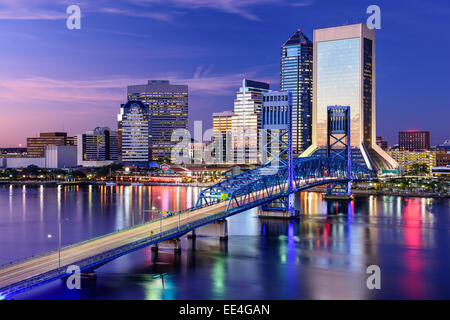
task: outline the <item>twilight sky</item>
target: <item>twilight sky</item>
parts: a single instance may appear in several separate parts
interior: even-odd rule
[[[430,130],[433,145],[450,138],[450,54],[450,5],[448,0],[392,0],[388,1],[342,0],[87,0],[0,0],[0,147],[26,146],[26,137],[47,131],[66,131],[72,135],[101,126],[117,127],[116,119],[120,106],[126,99],[126,85],[143,84],[149,79],[168,79],[177,84],[188,84],[190,96],[190,122],[202,120],[204,129],[211,128],[211,113],[233,109],[234,96],[243,78],[270,82],[273,89],[279,89],[280,47],[299,27],[312,40],[313,29],[367,21],[366,8],[373,3],[381,7],[381,30],[377,30],[377,134],[387,138],[390,143],[397,143],[397,131],[407,129]],[[67,30],[66,25],[66,7],[77,3],[82,9],[81,30]]]

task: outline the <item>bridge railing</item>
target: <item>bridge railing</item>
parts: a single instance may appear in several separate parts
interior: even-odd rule
[[[41,258],[47,256],[73,248],[79,246],[86,244],[108,237],[112,236],[116,234],[132,230],[147,225],[154,223],[160,222],[161,218],[159,218],[154,220],[127,227],[122,229],[92,238],[61,247],[60,249],[55,249],[41,253],[30,256],[25,258],[13,260],[13,261],[0,265],[0,270],[9,268],[13,266],[27,262],[34,259]],[[166,219],[196,210],[197,209],[192,208],[184,210],[175,212],[171,215],[166,216],[161,219]]]

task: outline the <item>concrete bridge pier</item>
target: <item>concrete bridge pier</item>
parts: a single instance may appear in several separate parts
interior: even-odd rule
[[[228,240],[228,223],[226,219],[223,219],[206,225],[193,230],[187,235],[189,239],[194,239],[198,236],[220,237],[220,240],[224,241]]]
[[[179,238],[175,238],[175,239],[166,240],[159,243],[153,244],[151,250],[154,252],[158,252],[159,249],[173,249],[174,251],[174,253],[181,253],[182,248],[181,245],[181,241]]]
[[[299,217],[300,211],[296,209],[300,205],[295,203],[297,202],[295,195],[296,194],[292,194],[286,197],[283,197],[265,205],[259,206],[257,210],[257,216],[261,218],[278,218],[289,219]]]

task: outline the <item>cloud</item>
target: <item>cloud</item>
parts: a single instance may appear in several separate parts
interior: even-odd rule
[[[21,103],[29,103],[29,101],[69,104],[67,105],[80,104],[119,103],[126,100],[126,89],[128,85],[141,84],[146,83],[148,79],[144,78],[136,78],[125,76],[112,76],[106,79],[98,79],[73,81],[43,77],[33,76],[20,79],[0,78],[0,91],[3,101]],[[160,75],[154,75],[151,79],[168,79],[173,84],[188,84],[190,94],[196,95],[223,96],[230,95],[230,99],[240,86],[243,78],[257,79],[267,81],[271,80],[276,81],[276,79],[267,79],[267,77],[262,77],[259,69],[245,73],[211,74],[213,66],[206,67],[199,66],[191,77],[176,73]]]
[[[101,13],[135,17],[148,18],[163,21],[171,21],[178,15],[183,13],[176,9],[188,10],[203,9],[211,9],[217,11],[238,15],[248,20],[259,21],[260,19],[253,11],[254,7],[265,5],[280,5],[302,7],[311,5],[314,0],[295,1],[287,0],[122,0],[118,1],[106,0],[98,0],[90,2],[84,2],[79,4],[82,10],[82,15],[88,13]],[[53,20],[66,19],[67,15],[64,8],[73,3],[67,0],[36,0],[32,1],[18,0],[2,0],[0,6],[0,20]]]

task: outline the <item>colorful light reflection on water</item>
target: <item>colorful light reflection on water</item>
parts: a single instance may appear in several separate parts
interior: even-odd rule
[[[323,201],[319,193],[302,193],[296,197],[296,207],[303,213],[299,220],[258,219],[255,209],[229,218],[229,242],[221,242],[217,239],[198,237],[196,241],[182,239],[183,253],[178,256],[169,251],[152,252],[147,248],[120,258],[100,268],[97,281],[83,281],[83,291],[68,291],[63,282],[58,281],[16,296],[17,299],[361,299],[384,298],[450,298],[450,277],[447,272],[450,266],[448,251],[450,241],[450,199],[406,198],[390,196],[359,197],[350,202]],[[0,264],[57,248],[57,214],[62,213],[62,243],[65,245],[158,218],[152,210],[182,210],[193,205],[199,193],[199,188],[168,187],[90,186],[52,188],[40,187],[0,187]],[[372,264],[380,265],[382,275],[382,291],[369,291],[366,286],[366,267]]]

